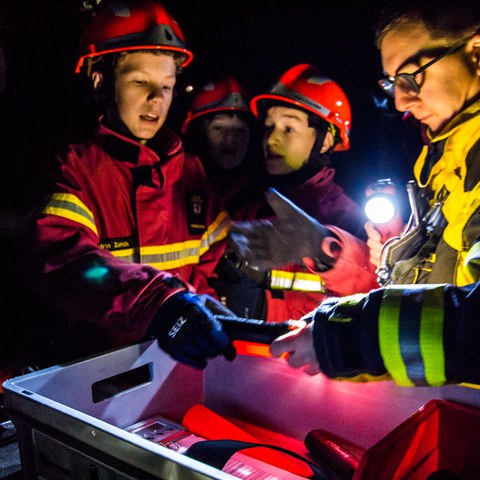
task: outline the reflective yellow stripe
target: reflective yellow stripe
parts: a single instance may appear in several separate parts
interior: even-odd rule
[[[182,267],[186,265],[198,264],[201,256],[207,251],[212,244],[225,238],[228,232],[228,227],[230,222],[230,218],[226,212],[221,212],[214,221],[207,229],[200,239],[191,240],[164,245],[140,247],[140,260],[135,258],[135,250],[131,249],[117,250],[110,252],[114,255],[127,261],[141,261],[141,262],[162,270],[168,270]]]
[[[69,193],[54,193],[43,210],[43,214],[55,215],[81,224],[93,231],[97,236],[98,234],[93,214],[88,207],[76,196]]]
[[[137,261],[138,263],[138,254],[137,249],[129,248],[127,249],[114,250],[110,251],[110,253],[117,258],[119,258],[123,260],[133,262]]]
[[[414,384],[435,386],[442,385],[446,382],[443,340],[444,306],[444,291],[445,285],[440,284],[430,285],[416,285],[387,287],[384,292],[379,317],[379,336],[380,350],[386,369],[399,385],[410,386]],[[402,296],[406,301],[402,305]]]
[[[425,369],[425,377],[429,385],[434,386],[442,385],[446,382],[444,349],[443,342],[444,308],[444,285],[433,287],[426,287],[424,295],[424,302],[422,308],[420,334],[420,347]]]
[[[387,287],[383,294],[383,298],[379,316],[379,323],[378,328],[380,352],[386,369],[394,379],[397,384],[404,386],[413,386],[413,382],[408,377],[407,370],[400,351],[399,328],[400,307],[402,294],[402,289],[395,287]]]
[[[271,270],[271,280],[270,287],[273,289],[292,290],[296,291],[313,292],[324,292],[325,290],[322,280],[318,275],[314,274],[299,272],[294,272],[278,270]]]

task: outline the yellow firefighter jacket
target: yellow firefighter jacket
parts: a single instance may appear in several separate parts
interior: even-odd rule
[[[425,256],[417,255],[417,263],[410,264],[411,268],[404,270],[404,274],[395,276],[395,269],[400,269],[399,264],[394,267],[394,283],[451,283],[461,286],[478,280],[478,268],[472,268],[480,257],[480,99],[461,112],[435,137],[429,135],[430,143],[424,147],[414,166],[414,175],[419,186],[426,191],[430,206],[437,204],[442,217],[443,226],[439,238],[433,247],[424,251]]]

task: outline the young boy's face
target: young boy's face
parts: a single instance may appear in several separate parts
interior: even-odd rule
[[[135,52],[127,55],[119,60],[116,67],[115,84],[115,98],[119,117],[135,137],[141,140],[147,140],[153,138],[165,121],[172,101],[174,88],[176,81],[176,67],[173,57],[169,55],[157,54],[146,52]]]
[[[250,135],[248,124],[235,114],[229,113],[217,113],[213,117],[206,125],[206,135],[209,148],[210,160],[215,164],[227,170],[233,169],[240,165],[245,159],[247,151]]]
[[[307,162],[316,139],[316,130],[308,125],[308,114],[298,109],[279,106],[275,106],[268,109],[264,124],[263,146],[266,168],[269,174],[274,175],[283,175],[298,170]]]

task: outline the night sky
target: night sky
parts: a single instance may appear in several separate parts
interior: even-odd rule
[[[378,0],[360,2],[299,0],[286,4],[271,0],[222,1],[218,0],[165,0],[164,4],[178,21],[195,56],[192,64],[185,69],[179,80],[177,93],[168,121],[172,128],[178,129],[192,96],[185,92],[185,85],[196,85],[222,72],[235,74],[251,96],[262,92],[286,69],[298,63],[313,63],[339,83],[349,97],[352,109],[351,150],[334,154],[334,165],[337,170],[337,180],[354,199],[361,203],[366,184],[379,178],[391,177],[401,188],[411,176],[412,166],[421,145],[420,130],[411,118],[404,120],[376,84],[382,73],[379,54],[374,44],[373,28],[382,2]],[[11,19],[12,33],[8,92],[15,111],[33,142],[44,143],[52,149],[68,137],[68,131],[75,127],[82,101],[82,81],[73,73],[79,35],[90,14],[80,9],[81,0],[0,0],[0,5]],[[39,159],[36,168],[41,169],[42,165]]]

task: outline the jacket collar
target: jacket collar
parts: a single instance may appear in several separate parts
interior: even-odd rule
[[[461,125],[480,114],[480,99],[479,99],[473,103],[463,110],[450,121],[439,134],[435,136],[431,133],[429,129],[427,131],[427,135],[430,141],[435,142],[442,140],[449,136]]]
[[[162,127],[153,139],[148,142],[148,145],[144,145],[133,139],[121,134],[105,125],[104,117],[102,115],[99,119],[97,133],[97,137],[102,146],[108,154],[121,161],[130,163],[133,167],[152,166],[159,163],[163,164],[167,164],[171,158],[180,152],[182,148],[182,143],[179,137],[166,127]]]

